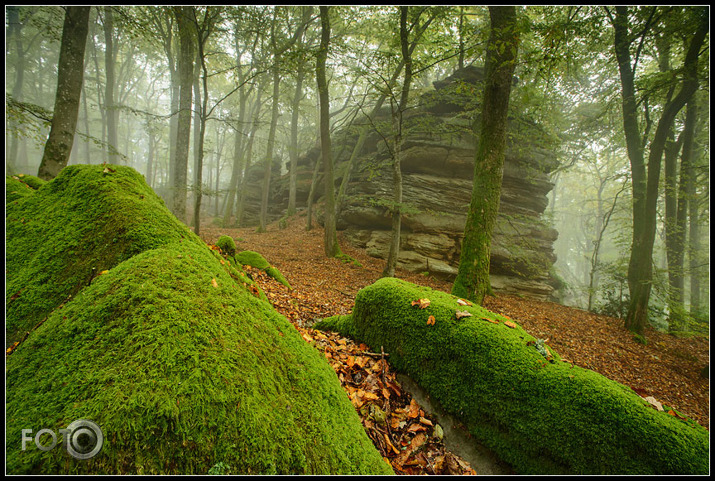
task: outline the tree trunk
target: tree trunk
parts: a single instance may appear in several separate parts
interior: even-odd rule
[[[489,7],[491,27],[486,56],[486,75],[482,107],[481,130],[476,154],[472,197],[468,213],[457,276],[452,289],[453,294],[482,304],[485,296],[491,291],[489,275],[491,236],[498,212],[503,172],[504,155],[506,144],[507,117],[513,74],[516,62],[519,40],[515,7]]]
[[[327,58],[330,38],[330,28],[329,7],[321,5],[320,10],[321,28],[321,43],[317,53],[316,68],[317,85],[319,96],[321,155],[325,174],[324,179],[325,191],[324,252],[327,257],[334,257],[340,254],[340,248],[337,240],[335,202],[335,190],[333,174],[333,162],[331,144],[329,118],[330,114],[329,107],[329,94],[325,66]]]
[[[105,99],[104,106],[106,111],[107,131],[107,141],[109,145],[109,160],[112,164],[118,160],[116,154],[119,148],[117,128],[118,120],[118,112],[116,108],[114,92],[116,81],[115,69],[116,61],[116,49],[114,45],[113,7],[104,7],[104,19],[105,55],[105,76],[106,80],[105,89]]]
[[[12,91],[12,95],[15,101],[22,102],[22,91],[24,80],[24,75],[26,63],[23,43],[22,24],[19,15],[19,7],[15,6],[7,6],[8,21],[7,42],[14,41],[17,58],[15,64],[15,80]],[[17,125],[15,120],[10,120],[11,140],[7,153],[6,174],[14,174],[16,170],[19,139],[17,133]]]
[[[403,62],[405,71],[399,103],[396,110],[393,110],[393,117],[394,143],[392,155],[393,165],[393,198],[391,230],[391,239],[385,267],[382,273],[382,277],[394,277],[400,246],[402,206],[402,178],[401,165],[403,134],[403,115],[406,109],[409,98],[409,91],[412,78],[412,61],[408,41],[407,18],[409,10],[409,6],[400,6],[400,43]]]
[[[67,7],[64,22],[58,66],[58,77],[53,116],[49,135],[38,171],[38,177],[44,180],[49,180],[57,176],[61,169],[67,165],[72,148],[77,121],[83,79],[85,46],[87,38],[90,7]]]
[[[680,177],[677,187],[677,198],[670,201],[671,205],[666,217],[666,249],[668,264],[669,286],[669,331],[675,331],[684,330],[685,317],[684,294],[684,262],[687,221],[689,183],[694,182],[692,164],[692,157],[695,126],[697,122],[697,113],[696,96],[694,95],[688,103],[685,124],[682,134],[682,149],[680,169]],[[675,181],[671,180],[665,184],[670,184],[672,191],[676,190]],[[676,192],[672,192],[669,196],[676,198]],[[675,172],[669,172],[669,176],[675,177]],[[665,170],[675,170],[671,166]]]
[[[247,178],[249,169],[251,165],[253,147],[256,134],[260,125],[260,113],[262,105],[261,102],[263,90],[263,80],[258,85],[256,102],[254,107],[253,124],[249,137],[244,156],[243,167],[243,174],[240,179],[241,183],[239,190],[239,197],[236,209],[236,217],[235,226],[241,226],[242,217],[244,209],[245,201],[247,194]]]
[[[656,209],[662,159],[668,132],[672,127],[675,117],[692,95],[697,88],[697,62],[700,48],[708,31],[707,15],[701,15],[701,20],[697,31],[692,38],[684,63],[685,76],[678,94],[665,105],[650,146],[647,173],[642,148],[642,141],[638,124],[635,90],[635,76],[631,65],[628,8],[624,6],[618,6],[613,24],[615,33],[614,44],[621,78],[624,130],[631,169],[633,192],[633,238],[628,273],[628,281],[630,293],[630,303],[625,322],[626,328],[642,335],[648,322],[648,305],[651,293],[652,277],[652,255],[656,229]]]
[[[180,91],[179,109],[177,131],[175,163],[172,170],[173,178],[171,182],[173,190],[173,212],[179,220],[186,223],[187,181],[189,150],[189,141],[191,129],[192,85],[194,54],[194,42],[188,7],[174,7],[174,12],[177,20],[180,40],[180,55],[178,64]]]
[[[295,215],[296,209],[297,175],[298,153],[298,128],[300,109],[300,103],[303,97],[303,82],[305,74],[303,63],[299,63],[296,75],[296,87],[293,101],[292,110],[289,153],[290,162],[289,183],[289,195],[287,213],[289,215]],[[302,22],[297,40],[299,49],[301,49],[303,44],[303,37],[306,24]],[[312,12],[312,7],[303,7],[308,9]]]

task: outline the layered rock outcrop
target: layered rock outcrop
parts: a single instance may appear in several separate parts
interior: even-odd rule
[[[435,89],[422,94],[417,107],[405,114],[406,133],[402,157],[403,201],[406,211],[402,223],[401,250],[398,262],[399,267],[450,279],[456,275],[467,210],[471,198],[477,140],[472,125],[478,125],[482,68],[468,67],[441,81],[434,83]],[[557,284],[550,272],[555,259],[553,245],[558,233],[541,218],[548,203],[547,194],[554,187],[547,174],[558,165],[548,137],[538,125],[517,117],[510,117],[500,210],[492,241],[491,277],[494,289],[543,299],[552,298]],[[386,258],[389,245],[391,222],[388,206],[393,193],[390,151],[384,139],[389,139],[390,114],[388,107],[371,123],[384,132],[380,133],[372,129],[352,173],[345,200],[338,216],[338,227],[350,242],[378,258]],[[357,135],[354,130],[335,134],[333,145],[336,156],[336,189],[340,182]],[[313,149],[302,159],[299,174],[298,205],[307,195],[312,167],[319,157],[318,149]],[[275,185],[274,201],[285,208],[287,201],[287,175]]]

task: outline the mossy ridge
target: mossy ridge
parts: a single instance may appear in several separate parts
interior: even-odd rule
[[[317,351],[307,346],[285,318],[237,284],[206,247],[189,242],[178,242],[138,254],[101,276],[48,318],[7,360],[6,470],[10,473],[206,473],[219,461],[236,473],[386,474],[391,472],[366,435],[355,412],[332,371]],[[95,420],[106,437],[102,451],[92,460],[76,460],[58,448],[46,453],[36,449],[20,450],[21,429],[61,428],[79,418]]]
[[[393,367],[410,375],[449,411],[462,419],[476,437],[521,473],[636,474],[697,474],[709,472],[709,435],[705,428],[692,426],[666,413],[656,411],[630,389],[595,372],[562,362],[548,363],[535,347],[526,344],[535,339],[522,330],[480,320],[481,316],[493,319],[498,316],[478,307],[459,307],[454,296],[394,279],[382,279],[358,292],[353,315],[329,318],[314,326],[323,329],[336,329],[378,349],[384,346]],[[428,297],[432,303],[424,310],[411,306],[411,300]],[[472,312],[473,316],[455,320],[456,310]],[[428,315],[436,316],[435,326],[426,325]]]
[[[169,215],[162,199],[155,194],[137,171],[129,167],[109,165],[74,165],[63,169],[57,177],[34,192],[6,205],[6,280],[6,345],[17,341],[62,302],[88,284],[93,275],[111,268],[138,253],[177,241],[201,242],[199,238],[173,216]]]
[[[241,265],[248,265],[255,268],[264,270],[268,275],[289,288],[292,288],[280,271],[269,263],[262,255],[253,251],[247,250],[236,254],[236,261]]]
[[[231,236],[225,235],[221,235],[217,241],[216,246],[220,249],[223,254],[230,256],[234,256],[236,251],[236,246],[235,242]]]

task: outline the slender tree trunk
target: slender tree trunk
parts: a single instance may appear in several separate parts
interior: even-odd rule
[[[694,95],[688,103],[685,124],[682,134],[682,149],[680,169],[680,179],[677,186],[677,201],[671,200],[671,211],[666,218],[666,250],[668,263],[669,285],[669,330],[674,331],[684,330],[685,315],[684,276],[684,263],[687,221],[689,183],[694,182],[692,164],[692,157],[695,126],[697,122],[697,113],[696,96]],[[674,191],[672,197],[676,196]],[[672,176],[676,176],[673,171]]]
[[[173,7],[177,19],[180,41],[180,55],[178,65],[180,84],[180,95],[176,147],[175,164],[172,169],[173,177],[171,183],[173,190],[173,212],[179,220],[186,222],[187,182],[189,147],[189,142],[191,127],[192,80],[194,55],[194,43],[191,31],[189,7]]]
[[[15,80],[12,91],[13,99],[19,102],[22,102],[22,89],[24,81],[24,75],[26,63],[24,47],[23,45],[22,24],[19,17],[19,7],[15,6],[7,6],[8,23],[7,40],[9,44],[13,39],[17,56],[15,64]],[[15,120],[10,120],[11,139],[7,153],[6,174],[16,173],[17,157],[19,139],[17,133],[17,125]]]
[[[251,165],[253,148],[255,137],[260,125],[260,120],[261,103],[263,91],[263,82],[261,81],[258,86],[256,102],[254,107],[253,124],[249,137],[243,163],[243,174],[240,179],[241,183],[239,191],[239,197],[236,209],[236,226],[241,226],[247,192],[247,178],[249,169]]]
[[[105,99],[104,106],[106,110],[107,132],[107,141],[110,147],[109,156],[110,162],[116,162],[117,158],[116,153],[119,149],[117,128],[118,120],[118,112],[116,108],[114,91],[116,82],[115,68],[116,64],[116,49],[114,45],[113,7],[104,7],[105,63],[105,76],[106,80],[105,89]]]
[[[393,196],[391,238],[385,267],[382,273],[382,277],[394,277],[400,246],[402,206],[402,179],[401,164],[403,136],[403,115],[407,107],[412,76],[412,63],[408,40],[407,19],[409,6],[401,6],[400,11],[400,40],[402,59],[405,71],[398,108],[393,110],[393,122],[394,140],[392,156],[393,178]]]
[[[290,142],[289,151],[290,164],[289,181],[289,194],[287,214],[294,215],[296,210],[297,175],[298,153],[298,125],[300,109],[300,102],[303,96],[302,86],[304,77],[303,65],[299,64],[296,80],[296,88],[293,101],[293,106],[291,122]]]
[[[53,116],[49,135],[38,171],[38,177],[44,180],[51,180],[67,165],[73,144],[78,115],[84,69],[84,56],[87,37],[90,6],[84,7],[66,7],[66,11],[63,29],[58,66],[58,77]]]
[[[330,133],[330,123],[329,94],[325,68],[329,46],[331,29],[330,25],[329,6],[320,6],[321,32],[321,41],[316,60],[316,74],[319,97],[320,117],[319,122],[320,126],[321,154],[325,174],[324,179],[325,191],[324,252],[327,257],[335,257],[341,253],[337,239],[335,203],[335,190],[333,172],[333,163]]]
[[[483,98],[481,128],[476,155],[472,196],[466,223],[457,277],[452,288],[452,294],[469,299],[479,304],[483,303],[484,298],[491,290],[489,275],[491,238],[498,212],[503,172],[504,153],[506,146],[507,117],[513,74],[516,62],[519,43],[515,6],[507,7],[489,7],[491,27],[486,56],[486,76]]]

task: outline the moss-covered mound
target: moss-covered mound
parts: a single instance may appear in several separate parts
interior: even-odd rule
[[[136,225],[120,208],[134,205],[132,195],[147,186],[131,169],[112,166],[119,186],[104,184],[102,166],[76,166],[36,192],[35,196],[51,195],[56,201],[52,214],[73,223],[72,212],[90,223],[85,229],[96,233],[95,245],[102,247],[109,223],[125,257],[67,300],[59,303],[6,360],[6,469],[8,473],[167,473],[204,474],[209,472],[252,473],[392,473],[365,433],[336,376],[319,352],[305,343],[290,323],[265,302],[256,287],[246,288],[245,279],[181,224],[152,197],[148,213],[136,208],[142,218],[175,229],[139,244],[127,240],[149,237],[149,226]],[[101,426],[105,444],[99,454],[88,460],[74,459],[60,443],[49,451],[38,450],[32,441],[22,450],[22,429],[50,429],[57,433],[77,419],[89,419]],[[48,222],[48,229],[37,231],[37,246],[53,240],[55,252],[64,259],[68,248],[79,249],[85,230],[63,230],[66,237],[56,236],[54,224]],[[14,212],[34,226],[37,205],[49,205],[48,200],[28,197],[12,207]],[[8,251],[24,258],[13,260],[15,268],[36,263],[35,252],[17,247],[17,239],[7,235]],[[101,215],[93,221],[85,212],[95,209],[116,219],[112,222]],[[83,191],[102,186],[95,198]],[[36,284],[29,284],[27,295],[35,295]],[[128,193],[121,196],[123,182]]]
[[[379,350],[382,346],[394,367],[410,375],[450,412],[463,420],[473,435],[521,473],[636,474],[709,473],[709,434],[704,428],[656,410],[630,389],[597,373],[560,361],[558,356],[511,321],[478,307],[460,306],[457,297],[390,278],[380,280],[358,292],[353,315],[324,319],[316,328],[341,331]],[[423,308],[411,303],[420,299],[429,299],[430,304]]]
[[[234,256],[236,251],[236,246],[235,242],[231,236],[225,235],[221,235],[217,241],[216,244],[224,255]]]
[[[259,253],[252,251],[242,251],[236,255],[236,261],[241,265],[248,265],[255,268],[265,270],[267,274],[282,284],[290,288],[291,286],[278,269],[273,266]]]
[[[202,242],[172,215],[168,214],[162,199],[155,194],[138,172],[131,168],[97,165],[93,166],[71,166],[62,170],[56,178],[36,191],[25,189],[27,194],[6,203],[6,340],[8,345],[20,339],[59,305],[87,285],[94,276],[143,251],[179,241]],[[6,186],[13,185],[8,179]]]

